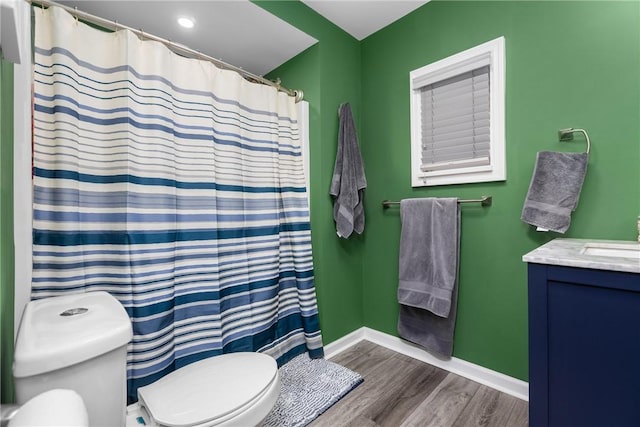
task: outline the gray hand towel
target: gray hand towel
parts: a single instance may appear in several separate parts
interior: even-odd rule
[[[337,232],[340,237],[348,238],[354,231],[360,235],[364,229],[364,215],[363,202],[364,190],[367,185],[362,158],[359,147],[357,134],[350,106],[347,102],[339,107],[339,124],[338,146],[330,192],[334,199],[334,216]]]
[[[453,349],[453,338],[456,316],[460,218],[459,207],[456,198],[442,199],[402,199],[401,204],[402,231],[400,244],[398,300],[400,304],[398,331],[401,337],[420,345],[429,351],[443,357],[451,357]]]
[[[523,208],[521,218],[526,223],[560,233],[566,232],[570,225],[571,219],[571,212],[576,209],[587,168],[588,153],[567,153],[543,151],[538,153],[534,170]]]

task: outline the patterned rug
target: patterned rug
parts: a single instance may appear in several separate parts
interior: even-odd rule
[[[363,378],[357,373],[337,364],[324,359],[310,359],[306,353],[294,358],[279,369],[281,380],[281,391],[278,399],[273,409],[262,423],[262,427],[301,427],[308,424],[328,409],[356,387],[363,382]]]

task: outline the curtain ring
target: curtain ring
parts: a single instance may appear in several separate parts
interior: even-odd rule
[[[78,10],[77,6],[75,7],[74,8],[75,15],[74,15],[76,26],[79,22],[79,19],[77,14]]]

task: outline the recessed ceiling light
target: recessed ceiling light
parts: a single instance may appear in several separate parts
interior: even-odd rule
[[[194,19],[189,17],[182,16],[177,19],[178,24],[183,27],[189,29],[193,28],[195,24],[195,23]]]

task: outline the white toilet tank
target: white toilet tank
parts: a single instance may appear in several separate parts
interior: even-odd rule
[[[45,391],[58,388],[75,390],[84,400],[89,416],[89,423],[92,427],[103,426],[125,426],[126,394],[126,367],[127,343],[132,339],[132,330],[129,318],[122,305],[112,296],[105,292],[90,292],[36,300],[28,303],[23,314],[16,343],[13,369],[17,402],[21,405],[31,398]]]

